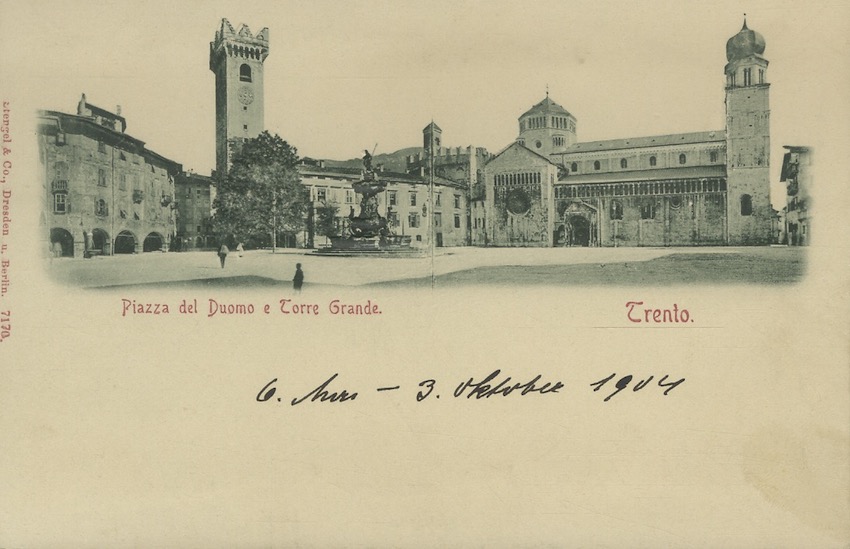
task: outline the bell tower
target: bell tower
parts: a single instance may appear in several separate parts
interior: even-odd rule
[[[742,29],[727,41],[726,48],[727,65],[725,66],[726,88],[727,193],[727,243],[733,245],[756,245],[769,243],[771,238],[770,166],[770,127],[769,86],[766,75],[768,62],[763,56],[766,41],[760,34],[748,28],[745,18]]]
[[[209,68],[215,75],[216,111],[216,173],[227,173],[232,152],[229,143],[235,139],[246,139],[255,137],[264,130],[264,83],[263,64],[269,53],[269,30],[265,27],[254,36],[244,23],[237,32],[227,19],[222,19],[220,30],[216,31],[214,41],[210,43]]]

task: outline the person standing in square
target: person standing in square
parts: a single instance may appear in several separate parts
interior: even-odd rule
[[[304,273],[301,267],[301,263],[296,263],[296,269],[293,280],[293,288],[296,293],[300,293],[303,283],[304,277]]]

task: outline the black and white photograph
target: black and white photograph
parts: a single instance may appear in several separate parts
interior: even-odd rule
[[[811,243],[814,127],[797,122],[814,104],[798,84],[819,77],[799,53],[801,38],[787,33],[788,19],[775,13],[718,12],[716,18],[699,17],[698,29],[674,28],[659,14],[626,13],[615,22],[561,7],[572,23],[567,33],[553,19],[524,35],[492,5],[468,15],[483,32],[467,45],[453,17],[437,18],[438,24],[415,30],[419,7],[404,6],[408,14],[386,27],[366,3],[349,18],[325,21],[319,10],[299,8],[293,14],[247,10],[228,17],[181,21],[168,36],[137,43],[165,24],[150,10],[117,45],[111,33],[96,33],[63,48],[50,77],[63,79],[63,86],[48,86],[36,119],[43,205],[39,239],[50,258],[93,259],[49,264],[54,280],[89,287],[162,284],[247,286],[288,284],[293,254],[302,255],[311,284],[421,286],[736,283],[754,284],[795,283],[805,275],[805,247]],[[498,37],[519,41],[525,50],[500,45]],[[76,56],[87,57],[88,75],[73,62]]]

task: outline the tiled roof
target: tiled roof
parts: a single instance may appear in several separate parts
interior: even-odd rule
[[[520,118],[536,113],[554,113],[570,115],[570,113],[560,105],[550,99],[548,96],[520,116]]]
[[[725,130],[709,131],[641,137],[576,143],[566,149],[565,153],[553,153],[553,155],[597,151],[604,151],[664,146],[682,145],[713,142],[725,142]]]
[[[41,110],[37,112],[39,117],[37,127],[40,134],[53,135],[60,131],[75,134],[83,135],[91,139],[102,141],[108,145],[144,156],[148,161],[155,160],[164,167],[174,172],[182,171],[182,165],[147,148],[145,142],[129,135],[98,123],[91,117],[64,113],[57,111]],[[49,119],[55,119],[57,124],[53,124]]]
[[[500,151],[487,160],[486,164],[490,163],[510,149],[515,147],[519,147],[532,154],[552,164],[556,163],[550,159],[534,151],[522,144],[517,141],[514,141],[505,147]]]
[[[610,172],[569,175],[558,180],[558,184],[582,184],[595,183],[655,181],[677,179],[695,179],[715,177],[726,177],[725,165],[720,165],[680,167]]]

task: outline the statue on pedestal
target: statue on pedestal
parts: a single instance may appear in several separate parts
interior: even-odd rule
[[[353,183],[352,187],[356,194],[360,195],[360,210],[359,215],[355,216],[353,207],[349,215],[349,229],[352,236],[361,237],[387,236],[389,232],[387,220],[379,214],[377,195],[386,188],[386,182],[381,181],[377,178],[372,166],[372,155],[365,149],[363,160],[363,170],[361,180]]]

